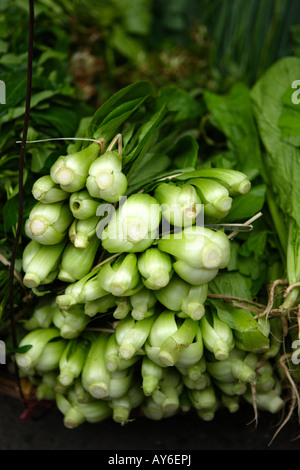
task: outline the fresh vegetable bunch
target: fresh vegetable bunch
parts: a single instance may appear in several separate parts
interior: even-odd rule
[[[23,252],[24,284],[36,298],[34,309],[23,322],[24,331],[15,360],[21,374],[35,385],[38,399],[55,399],[68,428],[73,428],[85,421],[96,422],[110,417],[124,425],[134,413],[141,412],[150,419],[159,420],[182,411],[193,410],[204,420],[211,420],[220,406],[236,413],[242,400],[252,403],[254,386],[256,407],[275,413],[284,406],[280,383],[271,362],[278,352],[279,343],[272,341],[271,322],[265,318],[256,318],[251,308],[226,303],[233,261],[236,254],[232,233],[234,226],[229,225],[231,212],[250,192],[251,182],[244,172],[221,167],[196,169],[198,150],[196,139],[186,134],[171,142],[169,128],[184,130],[190,121],[168,109],[168,95],[152,96],[148,84],[139,83],[123,90],[103,105],[91,120],[85,135],[91,142],[70,146],[67,154],[58,158],[47,175],[37,179],[31,192],[36,201],[25,224],[25,234],[29,240]],[[251,302],[250,290],[244,300]]]

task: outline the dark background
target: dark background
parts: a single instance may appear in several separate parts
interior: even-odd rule
[[[246,405],[233,415],[224,409],[217,412],[213,421],[209,422],[202,421],[193,413],[182,416],[177,416],[156,422],[142,417],[138,417],[124,427],[110,419],[101,423],[93,424],[85,423],[76,429],[70,430],[64,427],[61,413],[56,408],[38,410],[34,416],[24,421],[19,418],[24,409],[22,404],[17,398],[1,397],[0,446],[1,450],[110,450],[118,452],[122,456],[122,451],[135,450],[153,450],[157,451],[176,450],[300,450],[299,431],[299,425],[295,415],[279,433],[270,445],[270,442],[278,427],[280,416],[274,416],[269,413],[259,412],[257,427],[253,421],[254,413],[252,407]]]

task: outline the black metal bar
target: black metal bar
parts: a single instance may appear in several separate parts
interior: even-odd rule
[[[9,288],[9,296],[10,312],[12,337],[14,348],[17,348],[16,328],[14,314],[14,274],[15,262],[22,228],[23,216],[23,178],[24,164],[25,150],[28,130],[30,110],[32,79],[33,47],[34,19],[34,0],[29,0],[29,24],[28,47],[27,70],[27,81],[26,98],[24,122],[19,161],[19,196],[18,219],[16,232],[10,265]],[[20,396],[24,399],[17,366],[16,366],[16,375]]]

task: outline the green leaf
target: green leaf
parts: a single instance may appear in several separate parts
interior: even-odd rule
[[[261,256],[265,253],[267,241],[267,237],[272,232],[262,229],[260,229],[255,232],[250,233],[246,240],[239,249],[239,254],[245,257],[249,257],[253,255],[253,254],[257,256]]]
[[[2,54],[6,53],[9,47],[9,45],[7,41],[4,41],[0,39],[0,53]]]
[[[122,26],[116,24],[113,28],[110,35],[109,42],[112,47],[125,57],[127,57],[129,60],[138,65],[145,63],[146,57],[146,53],[143,46],[138,39],[135,38],[128,35]]]
[[[121,125],[139,108],[144,101],[145,98],[138,99],[132,100],[117,107],[106,117],[98,128],[93,137],[97,139],[102,138],[107,141],[115,137],[119,130]]]
[[[283,141],[300,148],[300,115],[299,110],[290,109],[286,107],[282,111],[278,121],[278,126],[281,130],[281,136]]]
[[[222,223],[228,223],[238,221],[242,221],[250,218],[262,210],[265,202],[266,190],[266,185],[258,185],[252,187],[249,192],[245,195],[239,195],[233,198],[232,207],[228,215],[223,219],[222,218]]]
[[[90,123],[87,133],[87,137],[92,138],[96,135],[98,135],[98,130],[106,117],[110,113],[117,107],[118,107],[125,103],[133,100],[140,99],[141,103],[154,93],[154,89],[153,85],[146,81],[140,81],[123,88],[112,96],[106,101],[101,105],[94,115]]]
[[[176,113],[174,120],[175,122],[187,119],[193,119],[199,117],[203,114],[204,108],[203,104],[191,97],[189,93],[185,90],[177,87],[173,85],[168,85],[161,88],[159,94],[157,98],[157,106],[160,107],[165,105],[168,110],[172,112]]]
[[[9,232],[17,223],[18,219],[18,211],[19,206],[18,197],[14,197],[12,198],[7,200],[4,205],[3,210],[4,229],[5,233]]]
[[[186,135],[178,140],[174,146],[170,151],[169,154],[173,161],[173,165],[177,168],[195,168],[198,156],[198,152],[199,146],[197,142],[192,136]]]
[[[153,178],[159,178],[170,165],[171,163],[169,156],[160,154],[147,153],[144,157],[139,166],[136,167],[136,172],[132,174],[128,186],[128,190],[126,194],[131,194],[137,191],[142,188],[146,190],[146,186],[150,183],[153,183]],[[134,181],[134,183],[130,183],[130,181]]]
[[[0,109],[0,118],[9,110],[13,108],[18,104],[24,100],[26,96],[26,82],[27,82],[26,78],[23,74],[17,73],[12,74],[8,74],[2,78],[6,85],[6,104],[1,104]]]
[[[295,57],[287,57],[280,60],[270,67],[264,75],[258,81],[253,88],[251,94],[255,114],[261,138],[266,151],[264,158],[268,181],[274,193],[274,196],[283,214],[290,216],[300,225],[300,207],[299,203],[300,197],[300,149],[282,140],[282,130],[278,124],[284,105],[282,98],[289,86],[292,87],[292,84],[296,78],[300,77],[300,59]]]
[[[35,173],[40,173],[41,171],[44,167],[47,160],[49,156],[52,152],[52,150],[44,147],[38,147],[37,145],[37,147],[30,149],[31,157],[32,157],[31,164],[31,171]]]
[[[258,261],[257,259],[252,256],[253,257],[246,257],[240,256],[238,259],[238,270],[242,275],[251,277],[254,280],[259,278],[262,270],[262,266]]]
[[[58,131],[59,135],[63,135],[65,137],[73,137],[77,129],[78,121],[78,115],[73,110],[66,107],[59,106],[55,105],[51,105],[49,108],[42,113],[34,109],[31,114],[32,120],[39,126],[54,127]]]
[[[238,270],[238,258],[239,244],[233,241],[231,241],[230,255],[230,259],[228,265],[227,264],[227,269],[229,272]]]
[[[217,310],[219,318],[226,323],[233,330],[235,341],[237,347],[248,352],[259,353],[263,353],[269,349],[269,340],[268,336],[269,330],[252,316],[251,311],[244,309],[233,307],[220,301],[212,301]]]
[[[221,301],[213,300],[212,303],[216,307],[218,314],[219,318],[226,323],[227,323],[230,328],[237,331],[244,332],[257,329],[257,322],[253,316],[253,314],[248,310],[234,307]]]
[[[248,282],[245,277],[241,274],[237,272],[232,272],[228,273],[219,273],[209,284],[209,292],[215,294],[220,294],[232,296],[242,298],[248,300],[252,300],[252,296],[249,287]]]
[[[163,118],[165,114],[165,105],[160,110],[151,117],[141,128],[139,132],[138,139],[138,143],[134,150],[130,154],[125,156],[124,161],[124,166],[130,164],[130,168],[126,176],[127,176],[128,184],[135,184],[140,178],[140,173],[139,173],[145,162],[144,157],[157,134],[156,133],[157,129]]]
[[[209,111],[213,118],[213,123],[217,126],[220,131],[224,133],[228,140],[228,147],[236,152],[237,162],[240,171],[244,172],[250,178],[255,174],[263,172],[263,166],[262,162],[259,138],[255,124],[250,97],[250,90],[243,84],[238,83],[232,87],[228,95],[222,96],[209,91],[204,91],[204,98]]]
[[[16,348],[11,347],[7,347],[6,349],[8,353],[17,353],[21,354],[25,353],[31,349],[32,347],[32,345],[23,345],[23,346]]]
[[[294,89],[293,87],[289,86],[282,98],[283,108],[279,117],[278,126],[281,130],[281,137],[283,141],[299,148],[300,144],[300,120],[299,97],[299,91]]]

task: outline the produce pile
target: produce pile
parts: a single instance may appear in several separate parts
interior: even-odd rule
[[[181,412],[195,411],[203,421],[212,420],[219,409],[226,407],[230,413],[237,412],[242,402],[248,403],[256,409],[277,413],[290,401],[294,407],[298,370],[288,371],[282,358],[298,335],[296,311],[298,295],[299,268],[295,253],[299,251],[299,237],[293,211],[286,210],[284,216],[289,218],[290,233],[283,241],[278,228],[282,219],[274,214],[281,209],[280,192],[275,186],[277,172],[274,166],[272,180],[263,162],[248,89],[238,85],[227,98],[205,92],[205,106],[213,118],[208,131],[217,138],[221,134],[228,139],[226,150],[201,157],[203,149],[198,146],[199,124],[203,116],[204,103],[173,87],[164,87],[157,95],[149,83],[139,82],[123,89],[104,103],[81,131],[81,139],[70,144],[65,155],[58,158],[51,167],[49,173],[37,178],[32,188],[34,203],[24,227],[27,242],[23,254],[23,283],[30,292],[32,309],[27,317],[21,320],[22,332],[15,359],[20,374],[35,384],[37,400],[54,400],[62,413],[65,427],[74,428],[86,421],[94,423],[109,418],[124,425],[138,413],[158,421]],[[256,91],[258,124],[264,130],[264,107],[259,109],[259,90],[269,82],[264,76]],[[271,132],[267,127],[266,138],[261,134],[270,161],[279,144],[270,149],[267,142]],[[291,288],[282,306],[282,286]],[[279,205],[271,195],[271,190],[279,193]],[[279,62],[275,67],[287,67]]]

